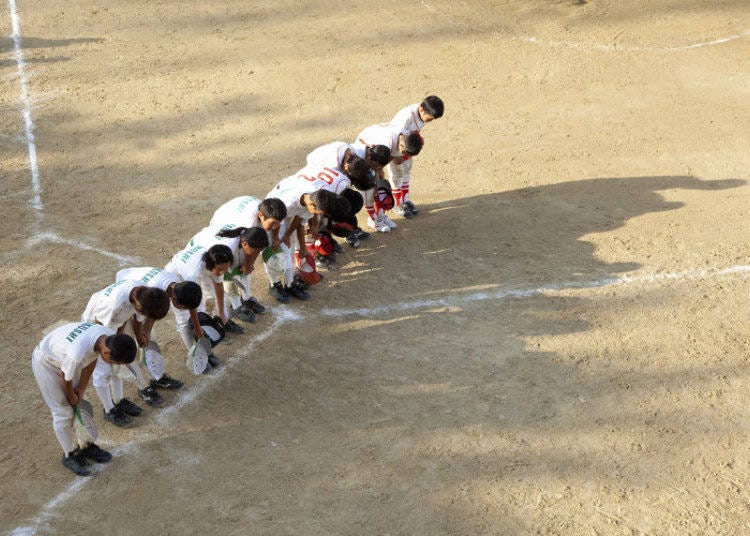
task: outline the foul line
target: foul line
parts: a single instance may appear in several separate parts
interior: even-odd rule
[[[577,43],[560,41],[545,41],[535,37],[511,37],[511,39],[522,41],[555,48],[565,48],[585,50],[598,50],[610,52],[641,52],[645,51],[658,52],[676,52],[717,45],[744,38],[750,34],[750,28],[738,34],[703,42],[693,43],[694,44],[672,47],[647,47],[627,46]],[[496,36],[502,37],[502,34],[496,33]]]
[[[219,379],[240,360],[248,356],[257,344],[267,339],[286,323],[304,320],[304,316],[283,307],[273,311],[274,321],[268,328],[251,339],[249,343],[237,354],[226,359],[225,365],[219,370],[214,373],[201,377],[201,381],[183,390],[173,405],[162,410],[155,418],[156,423],[161,426],[167,423],[176,415],[178,410],[194,401],[204,392],[217,385]],[[32,520],[30,525],[16,527],[10,532],[10,536],[32,536],[42,529],[50,529],[49,524],[55,516],[55,510],[72,498],[88,483],[94,481],[93,477],[75,477],[71,483],[61,492],[44,505],[37,516]],[[163,434],[151,431],[145,431],[127,443],[113,448],[111,452],[116,459],[126,453],[130,453],[140,445],[155,439],[163,438]],[[104,465],[98,464],[93,467],[96,473],[104,469]],[[102,445],[108,446],[106,442],[101,441]]]
[[[53,233],[39,233],[25,242],[27,247],[29,247],[45,241],[73,246],[84,251],[91,251],[116,260],[121,266],[134,265],[139,264],[141,260],[137,257],[121,255],[116,253],[70,239],[65,238]]]
[[[649,283],[668,280],[696,280],[750,272],[750,265],[737,265],[728,268],[720,269],[705,269],[668,273],[650,273],[632,276],[615,277],[579,282],[569,282],[524,289],[504,289],[493,292],[483,292],[434,300],[406,301],[394,304],[368,308],[346,309],[321,309],[320,314],[331,317],[353,316],[368,316],[394,311],[427,308],[439,306],[448,307],[480,301],[533,297],[556,291],[597,288],[635,283]],[[215,386],[228,370],[250,354],[257,344],[269,338],[286,323],[305,321],[304,316],[288,308],[278,308],[273,310],[274,322],[265,330],[253,337],[246,346],[235,355],[227,359],[223,368],[215,373],[201,378],[201,381],[184,390],[172,406],[164,409],[155,417],[156,423],[161,426],[169,422],[181,408],[196,401],[204,392]],[[10,532],[10,536],[32,536],[54,518],[56,510],[83,488],[86,483],[93,481],[92,477],[76,477],[67,488],[45,504],[30,525],[17,527]],[[112,449],[112,453],[116,458],[135,449],[140,445],[156,439],[164,438],[162,433],[146,431],[127,443]]]
[[[597,280],[576,282],[572,281],[540,286],[536,288],[516,289],[503,289],[492,292],[480,292],[467,295],[440,299],[405,301],[400,303],[367,308],[339,309],[325,308],[321,310],[320,314],[331,317],[354,316],[363,316],[367,317],[382,313],[411,310],[434,307],[451,307],[478,301],[499,300],[514,298],[526,298],[556,291],[582,289],[589,289],[640,282],[645,283],[667,280],[701,279],[750,272],[750,265],[738,265],[723,269],[706,269],[694,270],[671,273],[654,273],[630,276],[604,278]]]
[[[28,160],[31,173],[31,198],[28,203],[32,207],[34,215],[32,225],[33,236],[26,243],[27,247],[46,241],[69,245],[85,251],[92,251],[116,260],[121,264],[131,264],[139,262],[137,257],[124,256],[73,240],[64,238],[54,233],[44,233],[40,231],[44,206],[41,195],[42,190],[37,157],[37,153],[31,109],[33,104],[29,88],[29,83],[21,43],[20,20],[16,0],[8,0],[12,30],[11,37],[13,44],[13,55],[17,68],[16,75],[19,79],[21,94],[22,113],[24,120],[25,139],[28,151]]]
[[[8,0],[12,26],[13,53],[17,66],[17,70],[20,82],[22,108],[25,126],[25,133],[28,150],[29,165],[32,177],[32,191],[33,195],[30,204],[37,212],[43,210],[43,204],[41,198],[41,190],[34,133],[34,127],[31,115],[31,102],[26,71],[21,45],[20,30],[20,21],[15,0]],[[36,216],[35,224],[39,224],[39,216]]]

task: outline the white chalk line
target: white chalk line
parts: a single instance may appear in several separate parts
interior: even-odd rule
[[[28,152],[29,165],[32,177],[32,197],[29,203],[36,212],[43,210],[43,205],[41,197],[41,189],[34,132],[34,127],[31,115],[32,102],[30,96],[28,80],[26,72],[26,64],[22,53],[20,33],[20,21],[15,0],[8,0],[12,26],[11,38],[13,42],[13,55],[16,62],[21,92],[22,112],[24,119],[26,140]],[[38,226],[39,217],[37,216],[35,222]]]
[[[589,289],[633,283],[646,283],[667,280],[677,280],[700,279],[750,272],[750,265],[738,265],[727,268],[721,269],[701,269],[670,273],[650,273],[638,275],[618,277],[611,277],[595,280],[575,282],[571,281],[541,286],[536,288],[504,289],[491,292],[481,292],[458,296],[454,295],[446,298],[426,300],[410,300],[394,304],[365,308],[336,309],[330,308],[325,308],[320,311],[322,315],[331,317],[354,316],[370,317],[379,314],[400,311],[439,307],[455,307],[478,301],[501,300],[513,298],[524,298],[541,295],[549,292],[579,289]]]
[[[631,276],[614,277],[578,282],[569,282],[522,289],[503,289],[493,292],[482,292],[459,296],[455,295],[441,299],[409,301],[369,308],[339,309],[324,308],[320,311],[321,315],[332,317],[353,316],[369,316],[396,311],[427,308],[459,306],[478,301],[494,301],[515,298],[524,298],[542,295],[549,292],[580,289],[590,289],[636,283],[649,283],[668,280],[690,280],[711,278],[750,272],[750,265],[736,265],[727,268],[719,269],[701,269],[667,273],[649,273]],[[168,423],[177,413],[183,407],[194,402],[205,392],[218,384],[218,380],[231,368],[248,356],[256,345],[272,336],[285,323],[305,321],[304,316],[288,308],[278,308],[271,311],[276,320],[269,327],[252,338],[246,346],[235,355],[226,359],[225,365],[217,372],[202,378],[200,382],[183,391],[173,405],[161,411],[155,420],[158,425],[162,426]],[[76,494],[91,478],[77,477],[69,486],[46,504],[32,521],[32,525],[18,527],[11,532],[11,536],[30,536],[36,534],[38,529],[54,517],[56,509]],[[135,449],[141,445],[163,437],[158,431],[148,431],[140,434],[130,442],[112,449],[113,455],[118,456]]]
[[[246,346],[235,355],[226,359],[224,366],[210,375],[202,376],[200,382],[182,390],[174,404],[162,410],[155,419],[157,425],[162,426],[170,422],[181,408],[192,403],[204,393],[218,384],[218,380],[224,376],[229,369],[248,356],[256,345],[272,336],[280,327],[287,323],[304,320],[303,316],[296,312],[286,308],[278,308],[271,311],[276,320],[267,328],[253,337]],[[10,532],[10,536],[31,536],[36,534],[55,517],[55,510],[64,504],[83,488],[88,482],[93,481],[93,477],[75,477],[73,481],[61,492],[45,504],[29,525],[17,527]],[[131,452],[141,445],[163,437],[158,431],[147,431],[138,435],[134,439],[122,445],[115,447],[110,450],[115,458]],[[101,471],[105,466],[97,464],[94,468],[95,472]],[[106,441],[101,441],[102,446],[109,447]]]
[[[515,40],[556,48],[566,48],[584,50],[596,50],[610,52],[677,52],[718,45],[733,41],[738,40],[750,35],[750,28],[740,33],[716,39],[681,46],[667,47],[622,46],[615,44],[590,44],[559,41],[547,41],[534,37],[520,36],[522,37],[511,36],[508,38]],[[508,37],[496,32],[496,37]]]
[[[29,90],[29,82],[28,71],[21,45],[20,18],[15,0],[8,0],[12,29],[11,37],[13,44],[13,56],[16,63],[17,71],[12,78],[18,77],[21,95],[22,113],[24,119],[25,141],[27,146],[29,167],[31,174],[31,196],[28,203],[33,208],[32,237],[26,243],[27,247],[46,241],[65,244],[86,251],[95,252],[118,261],[121,265],[138,263],[138,257],[125,256],[73,240],[64,238],[56,234],[40,232],[42,214],[44,207],[41,195],[42,191],[37,155],[37,151],[31,110],[36,105],[55,96],[55,92],[33,99]]]
[[[82,242],[62,237],[54,233],[44,233],[39,233],[27,240],[26,245],[27,248],[31,247],[45,241],[61,244],[69,245],[85,251],[95,252],[99,254],[116,260],[121,266],[136,265],[140,263],[139,257],[121,255],[113,252],[83,243]]]
[[[679,52],[699,48],[713,46],[744,38],[750,34],[750,28],[739,33],[728,36],[681,46],[665,47],[620,46],[615,44],[590,44],[559,41],[548,41],[531,36],[509,36],[496,31],[493,35],[497,38],[502,38],[532,43],[548,47],[587,50],[597,50],[609,52]],[[465,23],[457,21],[443,10],[434,7],[424,0],[420,0],[420,4],[430,11],[438,13],[454,25],[462,27],[466,31],[475,32],[474,28]]]

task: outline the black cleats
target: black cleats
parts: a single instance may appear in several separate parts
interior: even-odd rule
[[[92,473],[88,466],[88,461],[81,454],[78,448],[62,458],[62,464],[67,468],[79,476],[88,476]]]
[[[116,405],[116,408],[119,408],[121,412],[129,416],[133,417],[142,415],[143,411],[142,408],[126,398],[122,398]]]
[[[173,378],[164,373],[158,380],[151,380],[150,386],[154,388],[168,389],[172,390],[181,388],[184,384],[183,382]]]
[[[164,403],[163,399],[153,386],[149,385],[149,386],[143,389],[138,390],[139,394],[144,401],[151,406],[156,407],[161,407]]]
[[[94,443],[90,443],[84,448],[79,450],[79,455],[87,460],[91,460],[97,463],[107,463],[112,460],[112,456],[107,450],[102,449]]]

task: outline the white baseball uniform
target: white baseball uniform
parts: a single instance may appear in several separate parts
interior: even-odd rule
[[[258,207],[262,200],[253,196],[242,196],[231,199],[216,210],[209,224],[209,227],[216,228],[220,228],[225,225],[230,224],[236,227],[261,227],[262,225],[258,216]]]
[[[258,207],[262,200],[253,196],[241,196],[227,202],[216,210],[208,226],[215,229],[224,228],[247,227],[263,227],[258,214]],[[230,281],[225,281],[224,288],[234,308],[240,307],[241,303],[235,301],[240,297],[236,293],[236,286],[233,281],[241,285],[246,299],[251,298],[251,275],[235,274]],[[266,267],[266,272],[272,285],[283,274],[278,274]],[[244,252],[239,248],[238,258],[241,254],[240,263],[244,260]]]
[[[205,311],[206,289],[210,288],[214,292],[213,283],[219,283],[223,282],[223,276],[213,276],[205,266],[203,255],[207,252],[207,248],[198,245],[187,247],[174,255],[170,262],[165,266],[165,270],[176,274],[184,281],[191,281],[200,285],[203,291],[203,297],[197,311]],[[174,309],[175,319],[177,330],[180,334],[186,347],[189,349],[194,343],[192,331],[189,326],[190,316],[189,311]]]
[[[230,269],[223,277],[223,285],[226,297],[235,309],[240,307],[243,299],[248,299],[252,296],[251,291],[251,274],[243,275],[240,268],[245,261],[245,254],[240,244],[241,240],[239,236],[232,238],[217,236],[220,231],[233,229],[237,227],[247,227],[247,225],[237,225],[233,223],[226,223],[219,227],[209,226],[204,228],[192,238],[188,245],[201,245],[207,249],[216,244],[226,245],[232,251],[233,263]],[[257,203],[256,205],[256,219],[257,217]]]
[[[65,324],[53,330],[41,340],[32,353],[32,369],[44,400],[52,415],[54,432],[66,456],[78,446],[73,426],[74,410],[68,401],[60,381],[60,372],[65,380],[72,382],[74,387],[78,386],[82,370],[97,359],[98,353],[93,350],[98,337],[113,335],[116,331],[94,323],[80,322]]]
[[[402,133],[407,134],[420,131],[424,128],[425,122],[420,118],[418,110],[421,103],[418,103],[409,105],[399,110],[389,123],[390,126],[396,128]]]
[[[92,295],[82,316],[82,321],[99,323],[113,330],[118,330],[134,316],[140,321],[145,321],[145,317],[136,312],[135,306],[130,300],[130,294],[133,288],[142,285],[137,281],[122,280],[110,285]],[[109,412],[124,396],[124,388],[122,379],[119,375],[119,369],[123,365],[111,365],[100,359],[97,363],[93,376],[93,384],[105,410]],[[140,390],[148,385],[139,366],[129,367],[134,371]]]
[[[408,201],[411,171],[413,159],[406,159],[400,164],[391,162],[387,169],[389,179],[392,185],[396,188],[396,183],[401,191],[401,196],[396,192],[396,200],[398,204]],[[425,122],[420,118],[418,109],[421,104],[417,103],[402,108],[393,118],[390,122],[390,126],[398,130],[405,135],[415,132],[419,132],[424,128]]]
[[[371,147],[375,145],[385,145],[390,149],[392,158],[402,158],[398,143],[401,132],[387,123],[382,123],[369,126],[359,133],[353,145],[357,154],[364,153],[367,146]],[[372,218],[373,213],[372,209],[374,202],[374,188],[364,193],[365,207]],[[392,163],[385,166],[386,176],[395,190],[396,187],[393,177]],[[398,188],[400,189],[401,183],[398,179]],[[399,178],[404,175],[399,174]]]
[[[342,142],[337,141],[319,147],[310,152],[306,157],[307,167],[311,166],[335,168],[341,170],[347,149],[353,151],[352,145]]]
[[[301,201],[302,195],[311,194],[320,189],[320,185],[313,180],[308,180],[296,174],[281,180],[268,194],[265,198],[277,198],[283,201],[287,209],[287,218],[283,221],[278,236],[283,236],[295,217],[299,217],[303,226],[313,217],[306,207]],[[291,285],[294,273],[293,262],[293,251],[298,248],[303,249],[305,245],[298,245],[296,233],[291,234],[289,247],[282,242],[280,246],[286,257],[286,266],[282,275],[272,270],[265,264],[266,273],[271,281],[278,281],[283,274],[285,285]]]
[[[178,283],[183,281],[180,276],[171,272],[155,267],[135,267],[120,270],[116,274],[116,281],[136,281],[140,285],[154,288],[158,288],[166,292],[169,287],[172,283]],[[156,380],[160,379],[161,375],[157,377],[149,370],[150,375]],[[176,309],[172,303],[171,308],[176,317]],[[152,329],[152,338],[154,333]]]

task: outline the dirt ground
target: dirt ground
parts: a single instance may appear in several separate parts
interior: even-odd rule
[[[311,2],[165,1],[114,2],[17,0],[44,208],[35,210],[17,64],[11,38],[0,40],[0,207],[3,217],[0,382],[0,531],[15,534],[388,534],[737,534],[750,532],[749,456],[750,260],[750,138],[750,17],[746,0],[588,0]],[[30,353],[46,325],[79,317],[91,293],[109,284],[123,262],[78,244],[133,258],[136,264],[163,266],[224,201],[238,195],[264,195],[277,181],[300,168],[309,149],[334,140],[352,140],[359,131],[432,93],[445,99],[446,115],[425,128],[426,147],[413,168],[412,199],[423,209],[419,216],[345,254],[309,302],[273,307],[273,311],[217,352],[229,362],[222,375],[190,377],[170,318],[159,331],[169,370],[189,385],[125,432],[101,423],[102,442],[119,455],[93,478],[73,478],[60,464],[60,450],[30,368]],[[261,272],[252,282],[260,301],[273,306]],[[0,7],[1,35],[12,34],[10,4]]]

